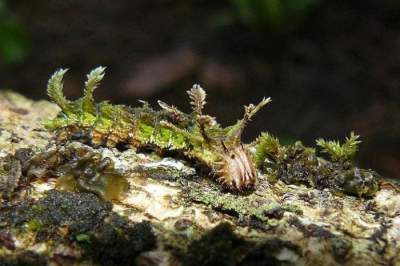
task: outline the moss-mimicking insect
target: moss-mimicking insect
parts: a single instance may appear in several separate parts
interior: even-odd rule
[[[251,104],[244,107],[244,117],[231,126],[223,127],[217,123],[215,118],[202,113],[205,103],[206,93],[199,85],[195,85],[187,92],[191,101],[192,112],[188,114],[182,112],[175,107],[158,100],[161,110],[157,111],[151,108],[147,102],[142,101],[142,106],[134,108],[122,105],[113,105],[108,102],[95,103],[93,93],[104,76],[105,67],[97,67],[88,74],[83,97],[75,101],[70,101],[63,96],[63,77],[67,70],[61,69],[55,72],[48,82],[47,92],[50,98],[62,109],[55,119],[46,121],[45,125],[48,129],[56,131],[59,141],[74,139],[89,143],[94,146],[141,148],[148,147],[160,152],[169,151],[175,151],[182,154],[188,158],[193,159],[210,170],[211,174],[215,176],[219,182],[229,189],[239,191],[253,187],[257,181],[257,172],[248,148],[241,143],[241,136],[243,131],[249,121],[259,110],[270,102],[271,98],[265,98],[256,105]]]

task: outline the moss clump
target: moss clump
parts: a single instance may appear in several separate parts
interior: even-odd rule
[[[275,156],[279,153],[282,148],[278,139],[267,132],[263,132],[257,139],[256,142],[255,161],[257,167],[261,169],[262,169],[263,166],[266,159],[271,156]]]
[[[100,226],[103,222],[104,218],[108,216],[111,211],[111,205],[102,201],[92,194],[63,192],[55,190],[52,190],[47,193],[47,196],[34,202],[30,201],[26,201],[10,206],[2,211],[0,218],[0,224],[4,224],[18,229],[22,232],[26,229],[35,233],[38,241],[49,239],[59,238],[60,237],[57,233],[59,228],[63,226],[68,228],[68,237],[74,239],[76,235],[84,233]]]
[[[85,257],[103,265],[130,265],[140,252],[148,250],[154,247],[156,238],[149,223],[145,222],[133,224],[112,211],[112,205],[101,200],[93,194],[64,192],[55,190],[47,192],[47,196],[34,202],[28,201],[5,206],[0,217],[0,224],[24,234],[28,230],[35,234],[35,241],[52,241],[69,245],[76,243],[83,249]]]
[[[256,150],[256,157],[262,171],[269,176],[271,181],[278,179],[288,184],[305,184],[320,189],[330,189],[353,195],[368,197],[373,196],[378,189],[378,183],[379,177],[377,173],[373,171],[358,168],[348,159],[357,151],[358,137],[352,134],[342,146],[337,142],[325,142],[319,141],[320,145],[332,147],[331,156],[335,149],[337,155],[342,154],[339,159],[334,156],[331,161],[322,159],[316,155],[315,149],[304,146],[300,141],[292,145],[284,146],[280,145],[277,139],[268,134],[263,134],[257,140],[255,144]]]
[[[339,141],[329,140],[328,141],[321,138],[316,141],[316,143],[321,149],[322,147],[322,152],[325,153],[329,154],[329,155],[333,161],[346,161],[350,159],[355,155],[358,150],[358,145],[362,142],[359,140],[360,136],[359,135],[355,135],[354,132],[351,132],[350,136],[346,138],[345,142],[341,145]]]
[[[40,230],[43,226],[42,222],[39,220],[35,218],[27,222],[27,228],[29,231],[36,232]]]

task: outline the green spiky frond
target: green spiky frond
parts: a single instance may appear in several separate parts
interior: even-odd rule
[[[94,91],[99,85],[105,74],[105,67],[99,66],[93,70],[87,75],[87,79],[85,83],[84,95],[82,99],[82,108],[84,112],[88,112],[94,114],[96,109],[95,103],[93,95]]]
[[[270,97],[268,98],[263,98],[261,102],[255,106],[256,105],[251,104],[244,106],[245,110],[245,120],[250,121],[253,116],[262,108],[272,101]]]
[[[346,138],[344,143],[341,145],[339,141],[333,140],[325,140],[321,138],[316,141],[317,146],[321,147],[323,153],[327,153],[333,161],[345,161],[351,159],[355,155],[358,150],[358,145],[362,142],[359,140],[360,136],[359,135],[355,135],[354,132],[351,132],[350,136]]]
[[[245,114],[244,112],[244,117],[240,120],[234,125],[226,128],[226,133],[228,137],[229,141],[235,142],[239,142],[244,129],[251,120],[254,115],[265,106],[272,101],[271,98],[264,98],[256,105],[250,104],[246,106],[244,106]]]
[[[157,102],[160,107],[165,111],[166,111],[173,121],[178,122],[184,122],[186,119],[187,121],[187,116],[176,107],[172,105],[168,105],[168,104],[160,100],[157,101]]]
[[[70,113],[73,109],[71,102],[65,98],[63,91],[63,78],[68,69],[59,69],[52,75],[48,82],[47,87],[47,93],[51,100],[55,102],[62,110],[62,111],[66,113]]]
[[[94,91],[99,85],[104,76],[104,72],[105,68],[100,66],[91,71],[87,76],[87,81],[86,79],[84,90],[84,94],[82,98],[76,101],[76,104],[79,105],[79,111],[78,115],[80,124],[84,127],[90,127],[95,122],[97,118],[96,113],[97,112],[96,108],[96,104],[93,95]]]
[[[276,156],[279,152],[281,148],[281,145],[278,139],[267,132],[263,132],[257,139],[255,142],[255,150],[256,148],[255,155],[255,162],[256,166],[260,168],[263,164],[268,155]]]

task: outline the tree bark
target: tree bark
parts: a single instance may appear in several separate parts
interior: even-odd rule
[[[383,179],[375,196],[368,198],[345,195],[329,190],[322,190],[300,185],[288,185],[280,181],[269,183],[265,177],[261,176],[254,191],[239,194],[226,191],[214,180],[195,168],[190,162],[170,157],[163,157],[150,153],[138,153],[134,151],[92,147],[73,141],[63,146],[55,144],[51,133],[44,129],[41,122],[58,114],[58,107],[46,101],[32,101],[12,92],[0,92],[0,234],[0,265],[16,265],[27,263],[36,265],[270,265],[400,265],[400,195],[398,185]],[[87,192],[76,192],[75,185],[68,186],[68,176],[81,176],[88,170],[99,171],[98,179],[88,181]],[[129,187],[125,190],[115,177],[111,186],[107,177],[111,175],[126,178]],[[106,171],[100,171],[98,167],[107,158],[110,162]],[[78,154],[84,154],[90,156],[83,162]],[[60,173],[64,173],[64,183],[60,182]],[[113,197],[114,193],[120,193],[122,197]]]

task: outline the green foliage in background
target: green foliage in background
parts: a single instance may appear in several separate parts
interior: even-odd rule
[[[230,0],[233,8],[233,13],[240,22],[248,26],[256,28],[267,28],[271,30],[279,31],[294,27],[301,23],[312,9],[324,0]]]
[[[7,0],[0,0],[0,64],[14,64],[20,62],[27,56],[28,52],[28,41],[24,31],[23,30],[7,7]]]

